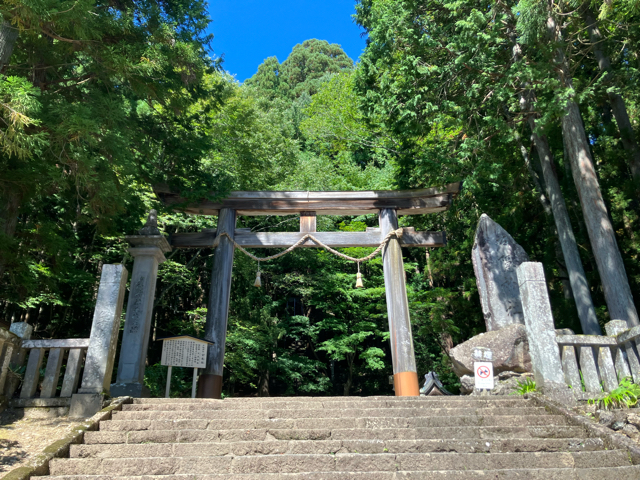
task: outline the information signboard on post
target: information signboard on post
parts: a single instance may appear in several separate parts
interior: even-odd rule
[[[182,335],[184,336],[169,337],[158,339],[163,341],[163,346],[161,360],[161,365],[168,366],[167,382],[166,386],[165,397],[169,398],[170,388],[171,374],[173,366],[180,367],[194,368],[192,390],[192,398],[195,398],[195,394],[197,381],[197,373],[199,368],[205,368],[207,359],[207,346],[214,343],[205,340],[190,336]]]

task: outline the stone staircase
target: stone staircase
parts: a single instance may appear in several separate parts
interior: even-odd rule
[[[553,415],[521,398],[438,397],[406,398],[382,397],[298,398],[238,398],[222,400],[182,399],[137,399],[113,414],[113,419],[100,423],[100,431],[85,433],[84,445],[71,445],[70,458],[51,460],[50,473],[54,479],[161,479],[171,477],[199,480],[217,479],[296,480],[355,480],[438,479],[614,480],[640,479],[640,467],[631,464],[628,452],[621,450],[606,450],[601,438],[588,438],[583,428],[569,425],[563,416]]]

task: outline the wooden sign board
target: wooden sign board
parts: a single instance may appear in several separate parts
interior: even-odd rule
[[[207,346],[209,342],[191,337],[185,336],[180,337],[174,337],[163,339],[163,347],[161,361],[161,365],[166,366],[186,367],[195,368],[205,368],[207,357]]]

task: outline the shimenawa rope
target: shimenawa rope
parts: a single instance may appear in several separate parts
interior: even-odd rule
[[[237,248],[253,260],[258,262],[258,270],[256,280],[254,286],[261,287],[260,268],[260,262],[274,260],[287,254],[304,244],[307,240],[311,240],[329,252],[341,258],[357,263],[358,268],[356,288],[363,287],[362,278],[360,271],[360,263],[368,261],[377,256],[387,243],[394,236],[400,239],[403,234],[403,228],[390,231],[383,239],[378,247],[370,254],[361,258],[355,258],[342,253],[328,246],[309,233],[300,238],[297,242],[278,254],[266,257],[258,257],[249,252],[239,244],[226,232],[217,235],[212,245],[212,248],[217,247],[222,237],[227,237],[233,244]]]

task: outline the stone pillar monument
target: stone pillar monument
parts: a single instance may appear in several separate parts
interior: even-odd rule
[[[115,384],[111,385],[111,396],[124,396],[141,397],[148,394],[144,385],[144,373],[150,333],[157,276],[158,265],[166,260],[164,253],[171,251],[171,247],[165,238],[157,228],[157,211],[152,210],[144,227],[140,230],[138,235],[125,237],[134,246],[128,250],[134,258],[134,262],[126,313],[122,344],[118,365],[117,378]]]
[[[102,408],[102,402],[105,394],[109,394],[109,389],[114,363],[122,309],[124,301],[128,272],[122,264],[103,265],[91,330],[89,346],[87,351],[81,386],[76,394],[72,395],[69,416],[74,417],[87,417],[93,415]],[[50,377],[51,390],[46,396],[50,398],[54,396],[62,357],[59,353],[60,357],[56,365],[57,371],[50,375],[45,374],[43,385],[47,384],[48,377]],[[48,363],[51,363],[51,351]]]
[[[476,278],[487,332],[498,330],[514,323],[524,324],[524,320],[516,273],[516,269],[521,263],[530,261],[527,255],[521,246],[515,242],[509,233],[487,215],[482,214],[477,227],[474,244],[472,250],[472,261]]]
[[[521,294],[523,311],[536,386],[544,394],[558,401],[567,402],[572,401],[572,394],[565,382],[559,349],[556,339],[556,333],[542,264],[535,262],[525,262],[517,267],[517,277]]]

